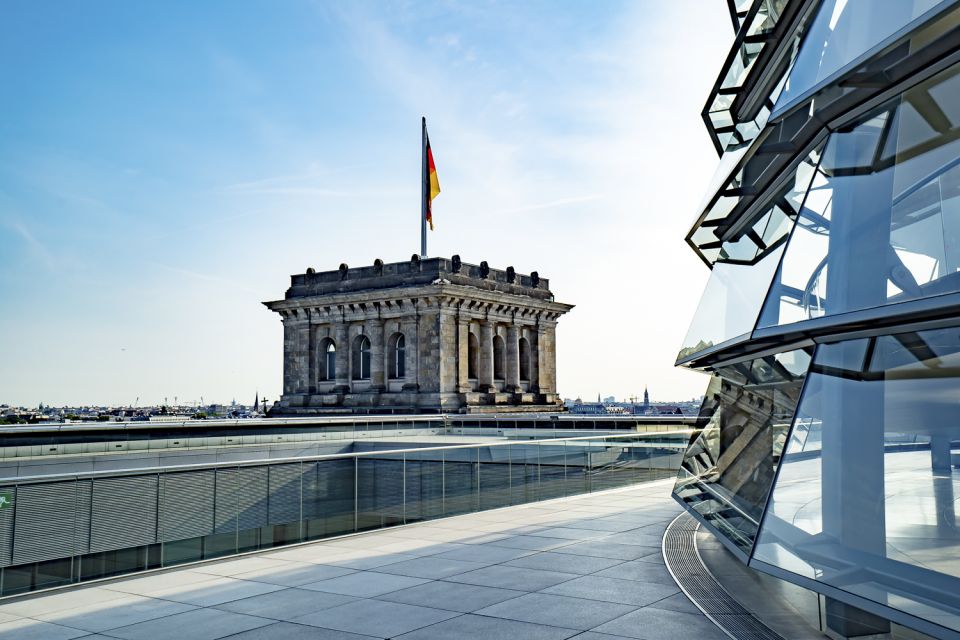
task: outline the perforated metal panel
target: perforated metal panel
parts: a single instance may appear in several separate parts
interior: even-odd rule
[[[144,475],[97,479],[93,481],[91,519],[91,535],[90,552],[99,552],[156,543],[158,479],[157,475]]]
[[[269,466],[269,501],[268,520],[270,524],[280,524],[300,521],[301,516],[301,470],[299,464],[285,464]]]
[[[267,506],[268,502],[267,495],[268,484],[266,467],[242,467],[238,470],[237,479],[238,528],[242,530],[262,527],[267,525]]]
[[[213,470],[196,471],[162,474],[161,479],[161,488],[158,531],[159,541],[181,540],[212,534],[214,529],[214,488],[215,474]]]
[[[217,469],[215,479],[214,533],[230,533],[237,530],[237,521],[239,490],[237,469]]]
[[[76,480],[76,490],[74,538],[74,553],[80,555],[90,552],[91,521],[92,480]]]
[[[57,483],[26,485],[19,487],[17,496],[12,565],[16,565],[67,557],[74,554],[76,482],[59,482]]]
[[[11,497],[14,505],[0,509],[0,567],[7,566],[11,564],[13,546],[13,536],[14,516],[16,504],[16,487],[12,486],[0,486],[0,492]]]

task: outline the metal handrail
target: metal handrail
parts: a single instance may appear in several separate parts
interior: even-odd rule
[[[443,445],[426,447],[314,455],[290,457],[163,466],[66,473],[16,477],[0,480],[4,486],[13,486],[43,482],[77,480],[104,477],[111,477],[194,470],[274,465],[340,459],[361,458],[424,452],[511,446],[519,444],[537,445],[561,442],[617,439],[671,435],[690,435],[694,429],[672,431],[584,436],[524,440],[520,441],[514,440],[499,442],[473,443],[457,445]],[[685,443],[677,448],[686,449]]]

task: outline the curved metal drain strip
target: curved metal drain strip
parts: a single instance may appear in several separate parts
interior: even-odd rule
[[[702,561],[696,549],[695,538],[699,525],[698,521],[687,513],[682,513],[670,523],[664,533],[662,544],[662,553],[667,568],[680,588],[696,607],[725,633],[735,640],[784,640],[784,638],[755,617],[737,602],[715,578]]]

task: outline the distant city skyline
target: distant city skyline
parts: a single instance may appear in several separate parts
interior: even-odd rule
[[[0,404],[53,405],[155,403],[173,396],[219,402],[280,397],[282,330],[260,301],[275,299],[302,270],[406,259],[419,248],[419,117],[426,115],[443,193],[436,199],[429,254],[538,271],[552,282],[557,299],[578,305],[559,330],[558,389],[563,397],[642,394],[643,380],[657,380],[658,398],[691,398],[701,394],[707,378],[672,366],[709,272],[681,242],[718,160],[697,118],[729,40],[725,5],[687,0],[670,3],[611,2],[590,6],[573,3],[474,4],[268,3],[21,5],[7,6],[0,32],[5,113],[0,130],[0,289],[5,311],[0,317]],[[678,25],[697,38],[679,38]]]

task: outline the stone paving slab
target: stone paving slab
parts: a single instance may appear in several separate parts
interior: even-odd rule
[[[659,482],[443,519],[263,552],[26,597],[0,605],[0,637],[4,640],[60,640],[108,638],[134,640],[265,640],[269,639],[368,640],[379,639],[428,640],[561,640],[574,637],[583,640],[698,638],[705,640],[726,637],[684,597],[665,570],[658,545],[664,529],[680,509],[669,497],[672,481]]]

